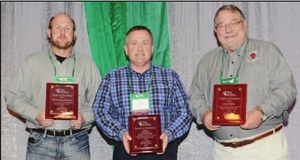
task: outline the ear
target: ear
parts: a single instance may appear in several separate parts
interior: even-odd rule
[[[74,31],[74,41],[77,37],[77,33],[78,32]]]
[[[245,19],[243,23],[244,27],[247,27],[247,21]]]
[[[51,30],[49,29],[47,29],[47,34],[49,40],[51,37]]]
[[[244,20],[242,25],[243,25],[246,35],[248,31],[247,26],[247,22],[248,21]]]
[[[246,30],[247,28],[247,22],[248,21],[244,20],[243,24],[245,28]]]
[[[127,57],[128,55],[128,49],[126,43],[124,46],[124,50]]]
[[[154,49],[153,51],[154,47],[153,44],[151,48],[152,52],[151,50],[151,55],[153,55]]]

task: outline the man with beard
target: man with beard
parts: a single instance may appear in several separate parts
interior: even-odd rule
[[[58,159],[73,160],[75,159],[86,160],[90,159],[89,138],[89,132],[94,121],[92,106],[96,92],[101,80],[99,72],[94,61],[89,57],[78,53],[73,50],[76,38],[76,29],[74,21],[71,17],[63,13],[59,13],[50,19],[47,34],[51,46],[49,50],[31,54],[25,60],[21,65],[16,75],[12,79],[11,84],[5,92],[5,99],[9,110],[18,114],[26,120],[26,130],[30,132],[27,145],[26,160],[49,159]],[[71,97],[66,99],[62,96]]]
[[[212,134],[214,139],[213,152],[213,156],[215,160],[239,160],[243,159],[248,160],[288,160],[288,154],[287,139],[283,123],[288,114],[289,107],[293,104],[297,95],[297,89],[293,75],[282,53],[276,45],[267,41],[250,38],[247,34],[247,21],[242,11],[235,5],[228,4],[219,8],[215,15],[214,22],[214,30],[220,46],[208,52],[198,63],[192,82],[189,93],[191,99],[190,106],[191,111],[198,124],[203,124]]]

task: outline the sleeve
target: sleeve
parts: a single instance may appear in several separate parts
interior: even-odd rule
[[[29,93],[33,92],[29,90],[31,81],[30,76],[32,72],[30,68],[30,64],[28,59],[27,57],[21,65],[16,74],[11,80],[10,84],[4,93],[4,98],[6,102],[8,109],[16,113],[28,121],[34,124],[39,125],[39,124],[35,119],[39,111],[39,109],[32,104],[31,101],[33,98],[31,94]]]
[[[104,134],[110,138],[111,138],[117,141],[122,141],[122,136],[126,129],[122,127],[122,125],[117,120],[117,109],[113,106],[110,91],[111,93],[110,87],[111,83],[110,76],[108,73],[103,79],[101,83],[97,92],[93,106],[93,111],[96,123],[98,127],[100,127]]]
[[[187,133],[190,127],[192,121],[192,117],[191,113],[189,109],[189,98],[183,84],[180,79],[177,73],[173,72],[174,82],[174,87],[172,91],[173,95],[171,96],[172,100],[172,107],[173,105],[172,113],[173,119],[171,123],[168,127],[165,132],[167,133],[169,137],[169,141],[172,141],[180,137],[186,133]]]
[[[200,61],[198,65],[192,80],[191,86],[189,90],[190,102],[190,109],[193,116],[196,120],[197,124],[202,124],[202,117],[204,113],[210,109],[206,102],[205,95],[205,93],[203,83],[204,82],[203,78],[204,70],[200,70],[204,67],[202,61]]]
[[[84,126],[89,125],[94,122],[94,117],[92,109],[92,107],[95,97],[96,93],[101,81],[101,77],[96,65],[92,59],[90,65],[90,66],[86,72],[88,72],[90,73],[89,77],[87,76],[84,78],[88,78],[87,82],[87,86],[85,94],[85,98],[87,106],[84,106],[83,109],[80,110],[80,112],[84,118],[86,122],[85,122]]]
[[[292,104],[295,100],[297,93],[296,85],[291,71],[288,65],[281,52],[275,45],[271,45],[268,50],[269,54],[268,55],[267,68],[268,66],[268,75],[270,83],[269,86],[269,90],[265,99],[260,106],[266,115],[266,116],[271,118],[273,117],[277,117],[281,116],[283,112],[288,110],[288,109]]]

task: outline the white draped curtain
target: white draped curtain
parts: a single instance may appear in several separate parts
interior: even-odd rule
[[[90,55],[90,51],[83,2],[1,2],[1,159],[6,160],[24,160],[28,135],[25,129],[24,123],[7,111],[6,105],[2,94],[21,63],[26,56],[33,52],[48,49],[49,45],[47,40],[46,31],[50,17],[59,12],[67,12],[73,17],[76,23],[78,36],[75,49],[84,54]],[[178,72],[188,91],[192,77],[198,62],[205,53],[218,46],[213,31],[213,18],[216,11],[220,6],[228,2],[169,2],[169,18],[170,28],[172,68]],[[280,48],[288,63],[294,75],[298,88],[300,85],[300,44],[299,40],[300,34],[300,2],[231,2],[238,6],[244,11],[248,24],[248,33],[249,37],[254,38],[268,40],[274,43]],[[178,160],[212,160],[212,140],[201,127],[197,126],[193,123],[188,135],[180,145],[178,155]],[[285,129],[288,137],[288,141],[290,160],[296,160],[300,158],[299,145],[300,147],[300,115],[299,102],[296,103],[290,114],[290,118],[287,126]],[[95,126],[90,135],[90,143],[92,160],[108,160],[112,159],[112,146],[106,142]],[[299,93],[296,99],[300,98]]]

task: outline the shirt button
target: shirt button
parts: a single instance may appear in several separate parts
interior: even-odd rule
[[[234,64],[233,60],[231,63],[232,64]]]
[[[232,77],[232,75],[229,76]]]

